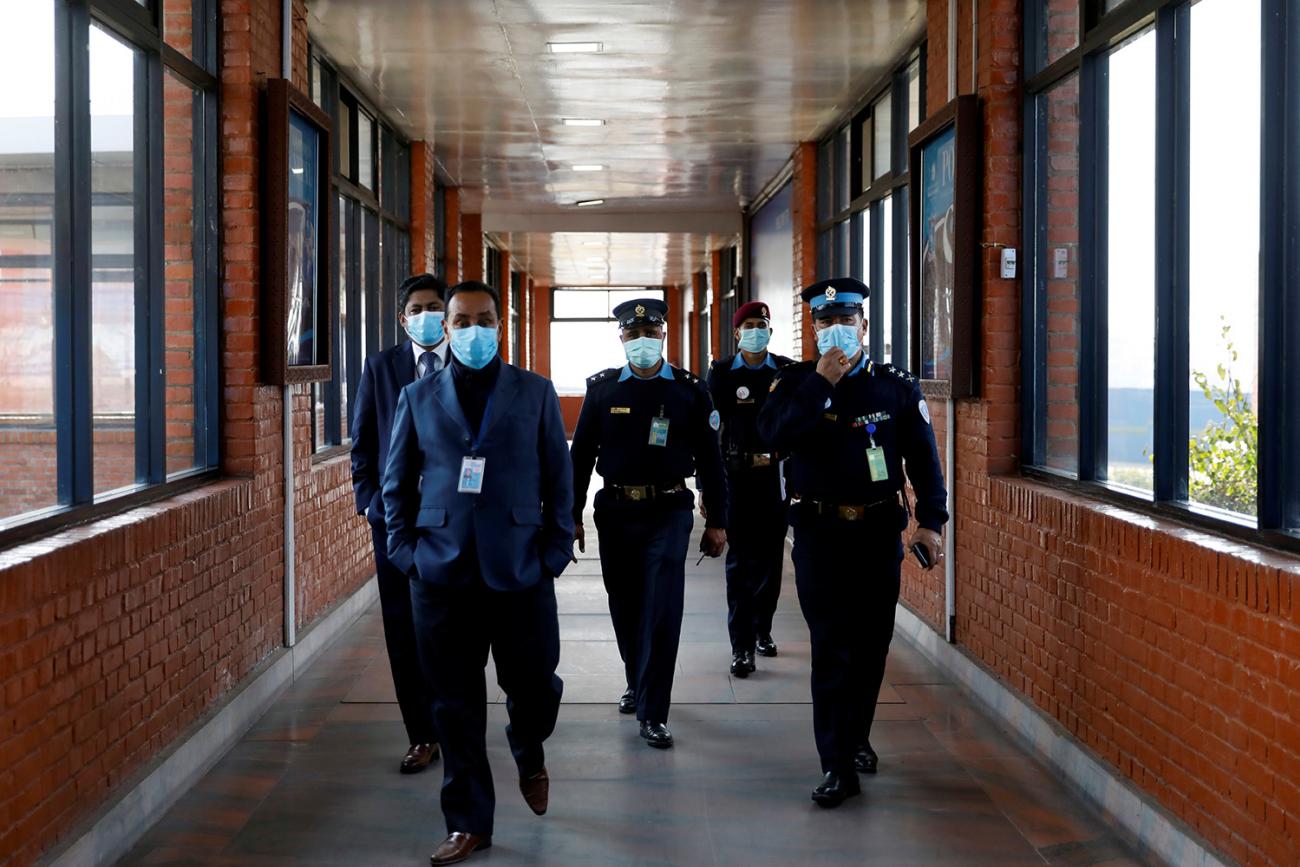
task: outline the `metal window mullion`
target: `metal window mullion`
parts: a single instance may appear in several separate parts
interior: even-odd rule
[[[220,369],[220,324],[219,259],[221,227],[219,216],[219,97],[216,91],[201,91],[194,110],[193,143],[196,165],[194,173],[194,274],[195,384],[199,391],[195,396],[195,461],[206,468],[220,463],[219,425],[221,416]]]
[[[1080,90],[1080,167],[1079,190],[1080,264],[1079,285],[1080,347],[1078,392],[1080,400],[1078,478],[1083,481],[1106,478],[1108,458],[1106,427],[1108,412],[1108,327],[1105,313],[1108,307],[1108,171],[1109,59],[1105,54],[1085,58],[1081,71]]]
[[[135,422],[136,480],[156,485],[166,480],[165,324],[164,211],[162,175],[163,165],[163,128],[162,65],[158,55],[136,50],[135,55],[134,183],[135,189],[134,227],[136,256],[135,273],[135,339],[136,351]]]
[[[1260,529],[1285,530],[1300,528],[1300,398],[1300,302],[1295,287],[1300,286],[1300,63],[1295,55],[1300,48],[1300,10],[1286,0],[1264,0],[1262,11],[1260,220],[1261,224],[1260,325],[1258,429],[1258,521]]]
[[[1190,6],[1163,8],[1158,15],[1156,38],[1155,319],[1154,496],[1157,501],[1184,501],[1187,497],[1188,419],[1188,340],[1189,124],[1190,42],[1187,38]]]
[[[54,305],[54,401],[57,447],[57,486],[60,505],[86,504],[93,500],[93,426],[91,330],[91,161],[88,42],[90,18],[88,8],[82,2],[56,5],[55,20],[55,94]]]
[[[893,264],[891,269],[892,285],[889,289],[893,296],[892,343],[891,362],[900,366],[906,366],[909,355],[909,332],[910,314],[908,306],[909,296],[908,276],[909,272],[909,187],[903,186],[896,191],[892,210],[893,222],[892,240],[893,246],[891,253]]]
[[[1027,96],[1024,107],[1025,151],[1025,182],[1022,189],[1023,227],[1023,247],[1027,253],[1025,257],[1024,288],[1021,301],[1022,333],[1022,388],[1027,409],[1021,416],[1024,463],[1040,466],[1045,464],[1047,404],[1046,347],[1046,280],[1041,258],[1045,250],[1046,220],[1045,193],[1046,189],[1047,135],[1046,112],[1041,109],[1042,93]]]
[[[870,243],[867,272],[864,276],[864,280],[870,289],[870,306],[871,314],[869,343],[871,357],[877,361],[882,361],[885,342],[884,325],[884,305],[883,268],[884,247],[883,242],[883,200],[873,204],[863,216],[870,222]]]

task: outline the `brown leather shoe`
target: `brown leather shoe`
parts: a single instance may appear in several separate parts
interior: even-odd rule
[[[481,835],[463,832],[451,832],[430,857],[430,865],[443,865],[457,863],[466,859],[474,852],[491,847],[491,837],[487,835]]]
[[[547,771],[544,767],[537,773],[528,777],[520,777],[520,791],[531,810],[537,815],[544,815],[548,809],[549,786],[549,777]]]
[[[414,774],[423,770],[440,757],[440,752],[438,744],[419,744],[411,745],[400,764],[400,773],[405,774]]]

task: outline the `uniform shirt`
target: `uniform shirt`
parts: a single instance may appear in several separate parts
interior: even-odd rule
[[[793,363],[790,359],[769,353],[758,367],[751,367],[740,353],[712,363],[708,375],[708,386],[714,406],[721,416],[720,438],[723,455],[728,461],[747,454],[768,453],[774,451],[759,434],[757,427],[758,415],[768,396],[771,383],[778,370]]]
[[[835,386],[817,372],[814,360],[793,364],[778,372],[771,386],[771,393],[759,417],[759,432],[778,449],[790,455],[786,466],[787,488],[792,495],[834,504],[869,504],[892,497],[904,488],[904,465],[916,495],[916,516],[920,526],[939,532],[948,519],[945,486],[928,409],[915,377],[900,368],[868,361],[864,359]],[[883,449],[888,469],[888,479],[871,481],[867,455],[871,437]],[[875,424],[875,432],[869,435],[867,424]]]
[[[701,495],[708,514],[707,527],[726,528],[726,487],[717,433],[718,419],[705,388],[693,374],[664,362],[658,375],[645,380],[634,375],[629,366],[604,370],[587,379],[587,391],[574,434],[571,452],[574,466],[575,519],[580,521],[593,468],[610,484],[670,486],[698,473]],[[659,415],[669,420],[665,446],[650,445],[652,421]]]

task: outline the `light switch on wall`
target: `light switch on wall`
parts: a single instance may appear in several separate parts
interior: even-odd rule
[[[1003,279],[1014,279],[1016,276],[1017,256],[1017,252],[1016,248],[1002,248],[1001,253],[1001,275]]]

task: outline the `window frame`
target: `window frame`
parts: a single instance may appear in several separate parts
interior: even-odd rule
[[[56,437],[56,504],[0,519],[0,549],[55,531],[72,523],[98,519],[196,487],[217,476],[220,454],[219,323],[219,232],[195,232],[193,247],[194,289],[194,467],[168,474],[166,462],[166,374],[163,306],[165,297],[163,153],[164,149],[163,86],[168,74],[194,92],[193,139],[194,226],[219,225],[219,87],[215,75],[218,39],[218,0],[193,0],[193,59],[175,48],[163,37],[160,4],[141,5],[130,0],[65,0],[53,4],[55,97],[54,114],[54,208],[51,236],[53,347],[53,423]],[[89,44],[92,26],[99,26],[136,53],[133,83],[133,252],[135,311],[135,483],[112,491],[95,492],[93,395],[91,126]]]
[[[1192,0],[1131,0],[1107,13],[1100,0],[1081,0],[1079,46],[1028,76],[1024,91],[1023,280],[1022,307],[1022,471],[1027,475],[1139,511],[1168,517],[1258,544],[1300,551],[1300,350],[1300,307],[1285,289],[1300,284],[1300,13],[1288,0],[1261,0],[1261,179],[1260,202],[1258,471],[1256,516],[1235,515],[1188,501],[1189,389],[1179,386],[1189,381],[1190,64]],[[1106,140],[1108,53],[1145,29],[1154,28],[1156,43],[1155,311],[1156,337],[1153,434],[1154,480],[1150,498],[1131,493],[1105,481],[1107,405],[1106,191],[1108,172]],[[1079,404],[1077,473],[1046,467],[1046,285],[1050,266],[1045,257],[1042,169],[1048,147],[1042,97],[1074,74],[1079,81]],[[1042,24],[1046,0],[1025,4],[1024,56],[1033,60],[1044,56]],[[1269,183],[1268,178],[1285,178],[1285,184]]]
[[[888,291],[892,321],[890,338],[891,360],[909,359],[912,342],[908,282],[910,256],[908,248],[908,212],[910,169],[908,164],[909,106],[909,70],[917,64],[920,96],[920,123],[926,119],[926,42],[910,50],[885,78],[858,100],[853,109],[834,123],[818,149],[817,279],[836,277],[837,263],[842,263],[847,273],[856,275],[872,289],[867,305],[869,358],[883,362],[885,293],[878,290],[884,278],[884,199],[893,196],[889,254],[893,263]],[[821,204],[840,184],[827,169],[837,164],[833,151],[845,126],[849,129],[847,162],[850,179],[850,200],[844,209],[828,214]],[[890,171],[874,177],[875,144],[873,112],[888,95],[889,104],[890,142]],[[870,220],[870,252],[860,249],[861,228],[863,220]],[[849,222],[848,250],[841,250],[842,223]],[[868,252],[867,273],[863,274],[863,252]]]

